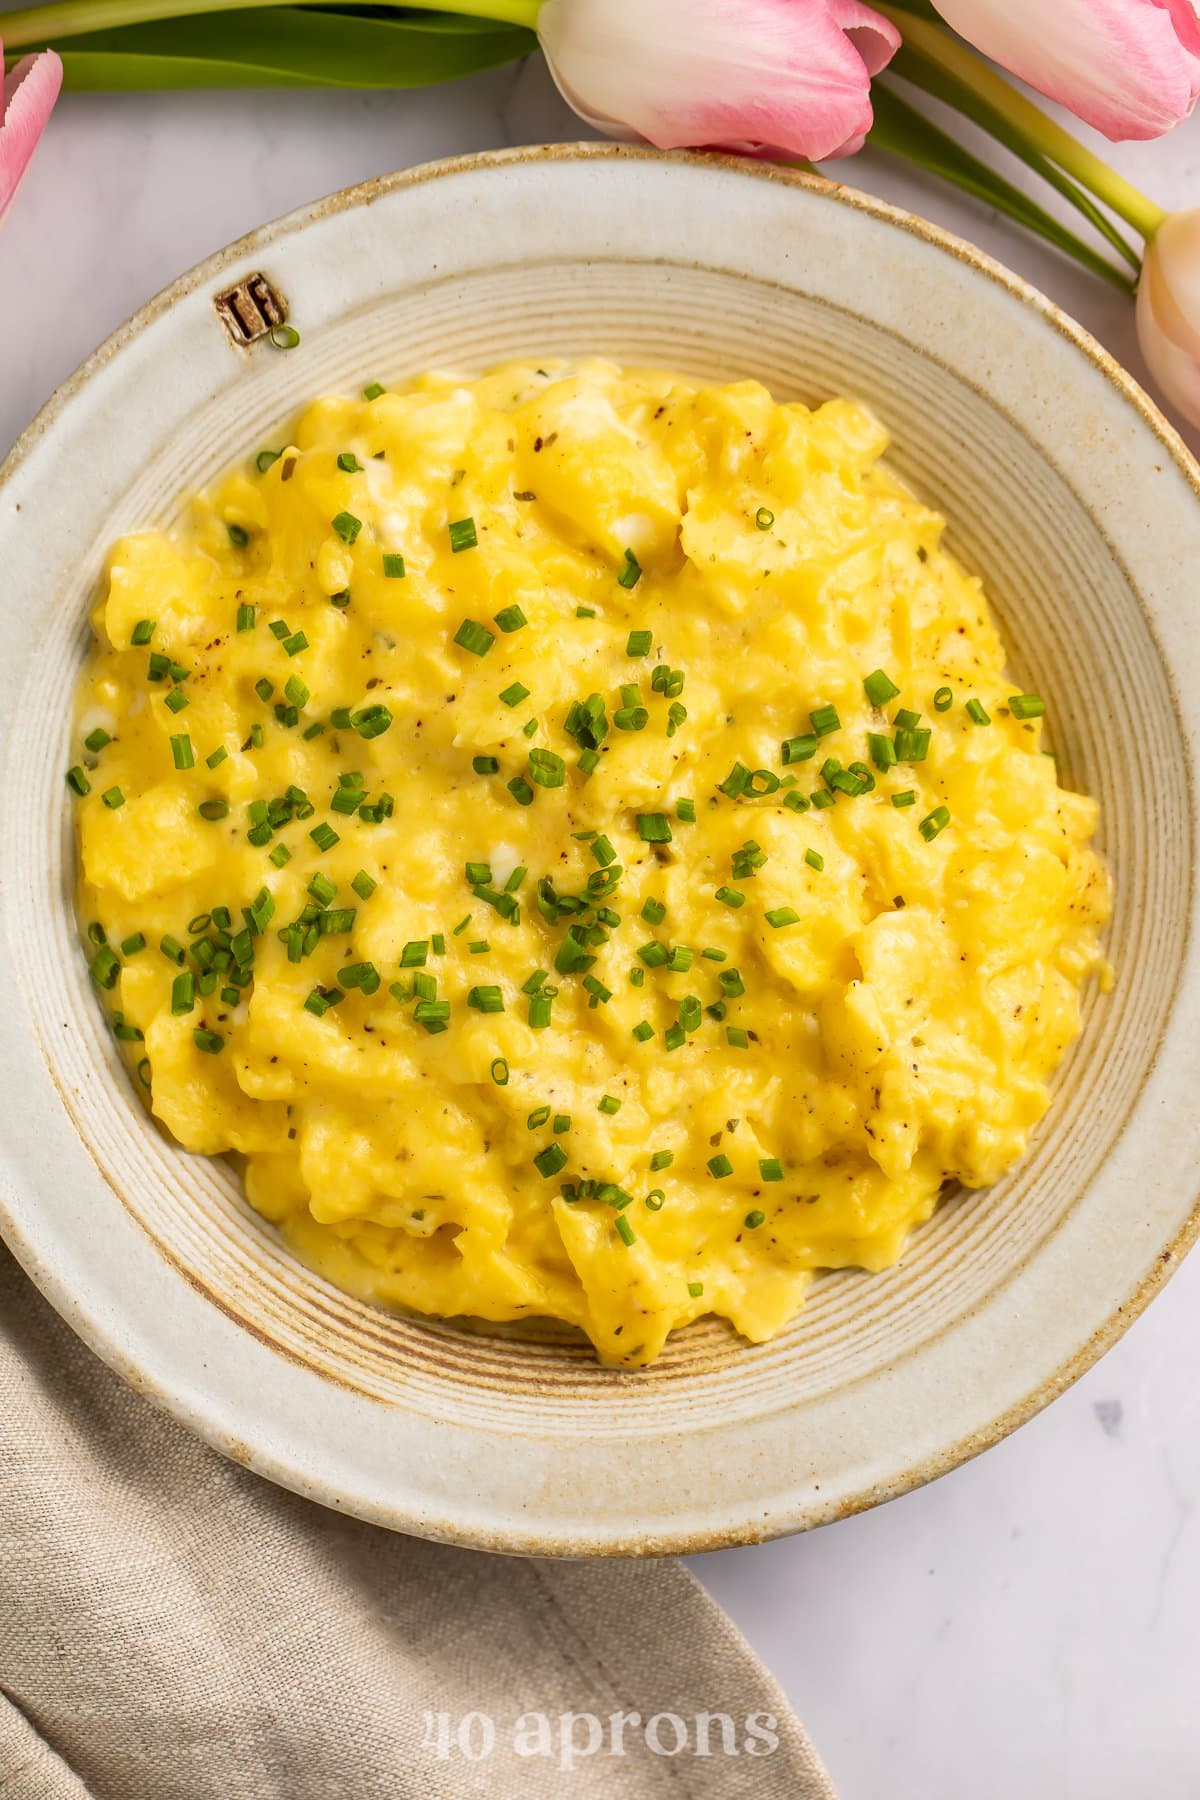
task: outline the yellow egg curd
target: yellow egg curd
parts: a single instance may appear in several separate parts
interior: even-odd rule
[[[714,386],[592,362],[503,367],[475,381],[439,375],[309,405],[289,436],[196,498],[177,528],[127,537],[113,549],[77,703],[73,789],[80,845],[79,911],[93,975],[154,1116],[189,1152],[238,1155],[250,1203],[337,1285],[386,1306],[497,1322],[547,1316],[579,1325],[609,1363],[648,1363],[674,1328],[715,1313],[756,1342],[781,1331],[818,1269],[891,1265],[948,1182],[986,1187],[1021,1156],[1079,1020],[1080,984],[1103,967],[1097,938],[1110,910],[1094,800],[1059,787],[1037,696],[1015,692],[981,587],[941,547],[943,523],[880,464],[886,434],[860,404],[779,404],[757,383]]]

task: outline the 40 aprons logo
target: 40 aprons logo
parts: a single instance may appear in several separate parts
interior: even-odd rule
[[[458,1716],[446,1711],[425,1711],[421,1747],[441,1762],[457,1758],[480,1763],[498,1752],[555,1761],[560,1769],[571,1770],[585,1759],[598,1756],[622,1757],[644,1749],[660,1757],[760,1757],[772,1755],[780,1744],[776,1716],[765,1712],[751,1714],[739,1722],[724,1712],[701,1712],[689,1717],[673,1712],[659,1712],[644,1718],[639,1712],[616,1712],[603,1717],[589,1712],[552,1714],[531,1710],[510,1721],[498,1721],[492,1714],[477,1710]]]

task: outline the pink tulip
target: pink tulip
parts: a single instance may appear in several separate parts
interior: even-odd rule
[[[1194,425],[1200,426],[1200,208],[1169,215],[1149,243],[1137,296],[1137,324],[1140,347],[1154,380],[1170,402]]]
[[[896,54],[901,38],[894,26],[859,0],[544,0],[537,22],[538,35],[560,92],[580,115],[610,136],[648,142],[662,148],[720,148],[742,153],[820,160],[857,152],[871,126],[870,79]]]
[[[2,103],[0,110],[0,219],[12,202],[60,91],[63,74],[62,62],[54,52],[48,51],[21,60],[3,80]],[[3,66],[3,45],[0,41],[0,70]]]
[[[1113,140],[1156,138],[1190,114],[1200,92],[1200,21],[1193,0],[933,0],[948,23],[977,48]]]

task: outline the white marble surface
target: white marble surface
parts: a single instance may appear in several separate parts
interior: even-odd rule
[[[1117,1348],[1049,1411],[979,1461],[879,1511],[798,1539],[695,1559],[692,1565],[772,1667],[812,1732],[846,1800],[1123,1800],[1136,1791],[1164,1800],[1200,1796],[1200,1646],[1197,1623],[1200,1577],[1200,1252]],[[536,64],[412,95],[292,94],[70,98],[63,104],[0,241],[0,454],[80,357],[145,299],[189,265],[258,222],[347,184],[402,165],[475,148],[581,135]],[[1136,368],[1130,310],[1122,298],[976,206],[891,164],[860,158],[847,177],[951,225],[1038,282]],[[1200,200],[1200,121],[1163,143],[1122,152],[1124,170],[1169,205]]]

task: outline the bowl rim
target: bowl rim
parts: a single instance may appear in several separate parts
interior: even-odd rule
[[[1200,501],[1200,465],[1176,430],[1133,376],[1095,338],[1039,289],[963,238],[899,206],[814,173],[719,153],[665,152],[639,145],[571,142],[536,146],[495,149],[436,160],[367,180],[282,215],[232,241],[177,277],[106,338],[55,390],[0,463],[0,498],[26,459],[79,393],[133,340],[178,301],[249,258],[327,216],[367,207],[386,194],[455,176],[516,165],[602,161],[674,162],[802,189],[888,224],[956,259],[1039,315],[1092,364],[1125,402],[1133,406]],[[1189,1214],[1137,1285],[1088,1338],[1025,1396],[980,1428],[917,1460],[883,1484],[871,1483],[854,1495],[805,1508],[805,1517],[774,1520],[771,1536],[853,1515],[922,1485],[992,1447],[1058,1397],[1114,1345],[1159,1291],[1200,1236],[1200,1181]],[[259,1455],[222,1423],[220,1396],[180,1392],[142,1367],[135,1368],[102,1318],[86,1308],[56,1271],[46,1265],[0,1195],[1,1235],[36,1286],[83,1341],[124,1379],[223,1454],[286,1487],[339,1511],[355,1510],[332,1480],[321,1479],[311,1467],[284,1466],[276,1454]],[[696,1553],[760,1540],[761,1535],[739,1528],[703,1528],[618,1540],[603,1535],[515,1545],[469,1524],[437,1532],[444,1540],[478,1550],[577,1557]],[[385,1517],[368,1515],[393,1530],[435,1535],[400,1506]]]

